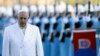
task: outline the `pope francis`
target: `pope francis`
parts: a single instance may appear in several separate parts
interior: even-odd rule
[[[27,11],[21,10],[18,14],[18,22],[5,28],[3,42],[2,56],[44,56],[42,43],[40,34],[39,29],[37,26],[32,25],[28,23],[27,24],[29,15]]]

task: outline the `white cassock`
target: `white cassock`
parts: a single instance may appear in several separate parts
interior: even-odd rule
[[[25,36],[18,24],[17,22],[16,24],[6,27],[4,33],[3,43],[2,56],[44,56],[42,43],[40,34],[39,29],[38,27],[27,23],[26,31],[25,32]]]

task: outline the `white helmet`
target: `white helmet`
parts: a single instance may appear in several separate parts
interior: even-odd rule
[[[81,13],[85,12],[84,6],[79,4],[78,7],[78,12]]]
[[[29,12],[29,10],[27,6],[25,5],[23,5],[21,9],[22,10]]]
[[[56,5],[55,8],[55,12],[58,13],[59,13],[59,5]]]
[[[37,7],[35,5],[31,5],[30,8],[29,8],[32,13],[36,13],[37,11]]]
[[[48,5],[47,8],[47,12],[50,13],[54,13],[54,6],[52,5]]]
[[[18,4],[14,6],[14,8],[15,12],[18,12],[21,8],[22,7]]]
[[[6,15],[6,7],[2,6],[0,8],[0,13]]]
[[[99,12],[100,10],[100,3],[98,9],[99,7]]]
[[[72,5],[68,5],[68,12],[75,12],[75,10],[73,6]]]
[[[95,5],[94,8],[95,11],[99,11],[99,6]]]
[[[84,8],[85,8],[85,11],[89,11],[88,10],[89,5],[87,3]],[[92,4],[90,6],[90,11],[93,12],[94,10],[94,8]]]
[[[13,16],[13,8],[10,6],[8,6],[7,9],[6,14],[7,12],[7,16]]]
[[[66,4],[60,4],[59,7],[59,12],[62,13],[66,11]]]
[[[45,13],[46,11],[45,6],[44,5],[40,5],[39,4],[38,9],[40,13]]]

